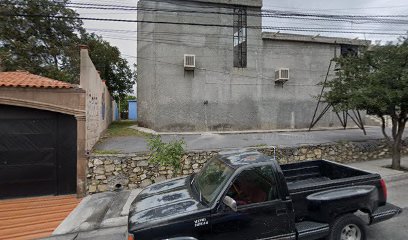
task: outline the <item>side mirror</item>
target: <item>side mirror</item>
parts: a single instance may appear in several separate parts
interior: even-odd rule
[[[237,211],[237,205],[236,201],[232,198],[228,196],[225,196],[223,200],[223,203],[230,208],[235,212]]]

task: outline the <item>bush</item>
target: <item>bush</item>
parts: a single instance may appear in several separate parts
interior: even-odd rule
[[[150,158],[149,160],[151,163],[166,167],[171,167],[174,171],[177,175],[181,170],[181,158],[185,152],[184,148],[185,144],[184,140],[175,140],[168,143],[163,142],[160,136],[153,136],[147,140],[150,153]]]

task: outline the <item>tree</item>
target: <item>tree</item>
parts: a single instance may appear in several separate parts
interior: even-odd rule
[[[360,54],[356,55],[350,55],[334,59],[340,68],[336,73],[336,78],[327,82],[326,86],[331,89],[323,95],[327,102],[332,103],[335,107],[337,111],[345,111],[353,109],[358,110],[365,110],[376,115],[382,119],[382,132],[387,142],[392,153],[392,169],[400,169],[400,164],[402,144],[404,131],[408,118],[408,39],[401,39],[397,44],[377,45],[362,50]],[[384,117],[388,115],[392,118],[392,122],[391,134],[387,131]]]
[[[24,0],[4,0],[0,9],[0,56],[2,66],[4,71],[25,70],[29,71],[33,73],[68,82],[78,82],[79,76],[74,67],[79,58],[78,48],[77,47],[80,42],[77,32],[83,31],[82,25],[82,21],[77,18],[78,14],[73,10],[66,7],[68,0],[58,1],[40,0],[36,1]],[[58,19],[50,17],[43,17],[33,16],[38,14],[49,16],[57,15],[67,17],[69,19]]]
[[[101,72],[101,76],[106,82],[109,90],[117,101],[122,97],[131,92],[135,81],[135,75],[129,67],[127,61],[121,57],[119,49],[112,46],[100,36],[86,33],[78,14],[73,10],[67,7],[69,0],[54,1],[50,0],[40,0],[36,1],[26,0],[3,0],[0,9],[0,64],[3,71],[27,70],[31,73],[73,83],[79,83],[79,73],[80,57],[78,44],[90,45],[90,56],[97,69]],[[60,16],[65,18],[56,18],[52,16]]]
[[[112,46],[106,41],[102,39],[102,37],[92,34],[84,33],[81,38],[82,43],[88,46],[90,50],[89,54],[95,66],[101,73],[101,78],[107,81],[106,83],[108,88],[116,101],[123,100],[126,95],[133,92],[133,86],[135,83],[135,74],[129,67],[127,60],[123,59],[120,52],[118,48]]]
[[[120,111],[121,113],[126,112],[128,112],[129,105],[128,102],[130,100],[134,100],[138,99],[134,96],[130,95],[127,95],[123,97],[120,102]]]

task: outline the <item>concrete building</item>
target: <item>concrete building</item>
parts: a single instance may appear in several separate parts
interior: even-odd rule
[[[88,154],[102,133],[112,121],[113,115],[112,107],[114,103],[105,84],[100,77],[89,57],[87,48],[81,48],[81,81],[80,86],[70,84],[21,71],[15,72],[0,72],[0,199],[27,196],[74,194],[82,195],[86,193],[85,185]]]
[[[304,128],[309,127],[317,101],[313,98],[320,93],[321,87],[318,83],[324,81],[331,59],[343,53],[362,45],[368,45],[367,41],[328,37],[263,32],[261,14],[262,0],[194,0],[190,1],[176,0],[140,0],[138,4],[138,102],[138,117],[140,124],[158,131],[189,131]],[[334,113],[329,113],[318,123],[320,127],[336,126],[340,124]],[[195,67],[186,69],[184,65],[185,54],[195,55]]]

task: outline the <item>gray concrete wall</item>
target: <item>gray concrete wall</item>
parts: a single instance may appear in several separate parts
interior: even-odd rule
[[[248,67],[243,69],[233,68],[233,29],[229,27],[199,26],[138,23],[138,98],[139,102],[138,115],[142,125],[161,131],[171,131],[220,130],[306,128],[310,123],[316,103],[314,98],[322,88],[316,84],[324,80],[330,61],[340,50],[339,45],[313,42],[284,41],[273,39],[263,39],[261,29],[248,28]],[[144,0],[139,2],[139,7],[147,8],[223,12],[231,14],[213,14],[169,12],[154,12],[138,11],[138,19],[147,21],[180,22],[229,25],[233,24],[232,8],[224,5],[198,2],[172,1],[152,1]],[[291,68],[291,80],[283,86],[275,85],[275,68]],[[255,15],[262,9],[248,7],[248,26],[262,26],[261,17]],[[193,72],[184,71],[183,62],[184,54],[195,54],[197,69]],[[331,112],[317,125],[323,127],[339,125],[338,121]]]

